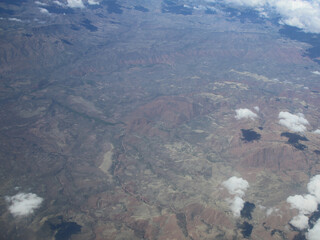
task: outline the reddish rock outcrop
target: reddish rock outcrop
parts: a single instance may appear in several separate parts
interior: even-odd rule
[[[175,214],[171,214],[169,215],[165,215],[153,218],[149,227],[146,231],[145,236],[146,239],[157,239],[161,240],[170,239],[185,239],[185,237],[181,229],[178,225],[176,216]]]
[[[303,153],[303,152],[296,150],[292,147],[288,145],[284,144],[280,144],[277,146],[268,146],[261,148],[254,148],[249,150],[250,153],[247,155],[245,154],[240,164],[242,167],[249,168],[260,168],[274,170],[304,170],[308,168],[308,161]]]
[[[131,113],[126,122],[127,124],[127,131],[132,132],[139,132],[148,136],[152,136],[156,135],[161,134],[159,128],[162,129],[172,128],[177,126],[190,120],[197,112],[195,105],[188,99],[183,97],[161,97],[145,105],[140,107],[135,111]]]

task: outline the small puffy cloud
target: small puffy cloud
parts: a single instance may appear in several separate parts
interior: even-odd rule
[[[306,238],[309,240],[319,240],[320,232],[320,218],[316,223],[312,229],[308,229],[310,230],[306,233]]]
[[[270,208],[266,211],[266,215],[269,216],[273,213],[274,209],[273,208]]]
[[[258,117],[257,114],[246,108],[241,108],[236,110],[236,114],[235,118],[239,120],[242,119],[249,119],[253,120]]]
[[[267,208],[266,215],[269,216],[274,213],[278,213],[279,211],[279,209],[273,207],[268,209]]]
[[[5,197],[6,201],[10,204],[9,209],[9,210],[13,216],[18,217],[22,216],[26,216],[33,213],[35,209],[39,208],[43,200],[42,198],[37,196],[36,194],[30,193],[19,193],[11,197],[8,197],[10,196]]]
[[[298,209],[301,214],[309,214],[317,210],[317,202],[316,197],[313,196],[309,194],[307,195],[303,195],[305,196],[299,195],[291,196],[287,198],[287,202],[290,203],[291,207],[297,209]]]
[[[9,21],[22,22],[22,20],[17,18],[8,18]]]
[[[258,112],[260,111],[260,108],[257,106],[255,106],[254,109],[257,113]]]
[[[242,209],[243,209],[245,201],[241,198],[245,195],[245,192],[249,186],[249,183],[245,180],[242,178],[238,178],[240,177],[233,176],[221,184],[227,189],[230,194],[235,195],[234,199],[230,200],[229,198],[228,200],[232,212],[235,217],[239,217]]]
[[[296,216],[290,221],[290,225],[291,223],[292,225],[300,230],[302,230],[308,228],[308,217],[302,214],[300,214]]]
[[[88,0],[88,4],[91,5],[99,5],[100,4],[98,0]]]
[[[207,10],[207,7],[206,7],[202,5],[197,5],[199,6],[194,6],[193,9],[196,10]]]
[[[244,196],[245,194],[245,189],[246,191],[249,186],[249,183],[245,180],[243,178],[239,178],[235,176],[232,177],[222,183],[223,186],[228,190],[230,194],[236,195],[240,197]]]
[[[299,210],[299,215],[295,217],[289,222],[294,226],[301,230],[307,228],[308,228],[308,218],[305,214],[310,214],[317,210],[318,205],[320,202],[320,175],[315,175],[317,176],[312,177],[309,182],[307,187],[310,194],[304,196],[300,195],[291,196],[287,198],[287,202],[291,204],[291,207]],[[308,240],[312,240],[319,239],[320,233],[320,220],[318,220],[313,228],[308,230],[306,236]]]
[[[48,10],[44,8],[39,8],[40,12],[44,14],[50,14]]]
[[[82,1],[83,0],[67,0],[67,6],[73,8],[83,8],[85,7]]]
[[[289,113],[290,112],[280,112],[279,115],[279,124],[286,127],[290,130],[294,132],[302,132],[306,131],[306,125],[309,125],[309,123],[302,113],[298,113],[297,115]]]
[[[234,199],[230,201],[230,206],[231,210],[233,213],[234,217],[240,217],[241,213],[242,208],[243,209],[245,201],[240,197],[236,196],[235,197]]]
[[[313,177],[310,180],[310,181],[307,186],[309,193],[313,194],[315,197],[317,201],[317,203],[319,203],[320,205],[320,175],[317,175]]]
[[[318,129],[313,132],[316,134],[320,134],[320,129]]]
[[[320,75],[320,72],[318,71],[312,71],[312,73],[316,75]]]
[[[264,0],[225,0],[226,3],[231,4],[242,6],[251,7],[257,7],[262,6],[267,2]]]
[[[262,205],[260,205],[259,203],[258,208],[262,210],[266,210],[266,207]]]
[[[48,4],[38,1],[35,1],[35,5],[36,4],[40,6],[47,6]]]
[[[53,2],[53,3],[59,6],[64,6],[64,4],[56,0],[54,1]]]

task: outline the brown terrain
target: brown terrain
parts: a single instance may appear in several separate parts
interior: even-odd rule
[[[207,27],[209,16],[161,14],[160,6],[149,4],[150,12],[141,13],[128,8],[121,14],[104,15],[105,6],[73,15],[53,14],[44,22],[2,24],[0,43],[0,72],[1,76],[0,95],[0,160],[1,198],[0,239],[193,239],[297,239],[299,232],[287,223],[298,213],[285,201],[290,195],[307,193],[306,185],[311,177],[320,172],[319,153],[320,136],[312,132],[319,127],[319,96],[317,85],[318,77],[310,72],[319,66],[305,55],[306,44],[285,39],[278,32],[279,26],[269,26],[267,30],[259,25],[214,17],[214,21]],[[256,204],[251,218],[233,216],[228,201],[232,197],[221,184],[233,175],[246,179],[250,185],[243,200]],[[279,124],[278,114],[281,110],[296,113],[302,112],[309,121],[308,131],[302,133],[309,141],[300,142],[306,147],[302,150],[294,147],[282,133],[290,131]],[[42,206],[26,217],[15,218],[10,212],[4,197],[13,195],[20,191],[35,193],[44,199]],[[256,120],[235,118],[235,110],[239,108],[253,109],[256,105],[260,107]],[[75,223],[81,226],[81,231],[68,234],[63,238],[58,234],[64,223]],[[90,18],[98,29],[92,32],[83,27],[74,27],[84,16]],[[262,138],[246,142],[241,129],[250,129],[259,134]],[[253,227],[252,233],[246,238],[242,231],[246,223]],[[180,28],[185,24],[182,18],[188,19],[190,27]],[[24,8],[29,9],[31,5],[27,0]]]

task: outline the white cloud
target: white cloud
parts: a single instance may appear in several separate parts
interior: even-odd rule
[[[271,10],[279,14],[281,17],[280,23],[285,24],[303,29],[306,32],[320,33],[320,5],[319,0],[225,0],[225,2],[239,6],[248,7],[252,7],[259,11],[263,13],[267,10]]]
[[[320,175],[315,175],[317,176],[312,177],[309,182],[307,186],[308,190],[310,194],[304,195],[305,196],[299,195],[291,196],[287,198],[287,202],[290,203],[291,207],[299,210],[299,215],[296,216],[289,222],[294,226],[301,230],[308,228],[308,218],[305,214],[310,214],[317,210],[318,205],[320,202]],[[320,233],[320,220],[318,220],[314,227],[310,231],[310,228],[306,236],[308,240],[312,240],[319,239]]]
[[[52,2],[59,6],[64,6],[64,4],[56,0]]]
[[[309,32],[320,33],[320,9],[319,2],[316,0],[307,1],[303,0],[298,0],[294,1],[290,0],[268,0],[276,10],[282,17],[281,22],[288,25],[297,27]]]
[[[269,208],[266,212],[267,217],[268,216],[272,214],[274,210],[272,209],[274,208]]]
[[[88,0],[88,4],[91,5],[99,5],[100,4],[98,0]]]
[[[50,14],[48,10],[44,8],[39,8],[40,12],[44,14]]]
[[[22,22],[22,20],[17,18],[8,18],[8,20],[18,22]]]
[[[245,194],[245,189],[246,191],[249,186],[249,183],[245,180],[243,178],[239,178],[235,176],[232,177],[222,183],[223,186],[228,190],[230,194],[236,195],[240,197],[244,196]]]
[[[236,114],[235,118],[239,120],[242,119],[249,119],[253,120],[258,117],[257,114],[256,114],[250,110],[245,108],[243,109],[241,108],[236,110]]]
[[[241,6],[254,7],[262,6],[267,2],[264,0],[225,0],[226,3],[233,4]]]
[[[255,106],[254,109],[257,113],[258,112],[260,111],[260,108],[257,106]]]
[[[307,195],[303,195],[305,196],[299,195],[291,196],[287,198],[287,202],[290,203],[292,208],[298,209],[301,214],[309,214],[317,210],[317,201],[315,196],[309,194]]]
[[[292,225],[300,230],[302,230],[308,228],[308,217],[302,214],[298,214],[300,215],[295,216],[290,222]]]
[[[17,217],[22,216],[26,216],[33,213],[36,208],[39,208],[43,200],[42,198],[37,196],[36,194],[30,193],[19,193],[11,197],[7,196],[5,197],[6,201],[10,204],[9,209],[9,210],[13,216]]]
[[[260,205],[259,203],[258,208],[262,210],[266,210],[266,207],[262,205]]]
[[[315,175],[317,176],[312,177],[307,187],[309,192],[310,193],[314,195],[316,197],[317,203],[320,203],[320,175]]]
[[[206,7],[202,5],[197,5],[199,6],[194,6],[193,9],[196,10],[207,10],[207,7]]]
[[[312,71],[312,73],[316,75],[320,75],[320,72],[318,71]]]
[[[310,230],[306,233],[306,238],[309,240],[319,240],[320,232],[320,218],[316,223],[312,229],[308,229]]]
[[[286,127],[290,130],[294,132],[302,132],[306,131],[306,125],[309,125],[309,122],[307,121],[302,113],[298,113],[297,115],[289,113],[290,112],[280,112],[279,115],[280,121],[279,119],[279,124],[280,124]]]
[[[241,213],[242,208],[243,209],[245,201],[240,197],[236,196],[235,196],[233,200],[229,201],[230,202],[230,206],[231,210],[233,213],[234,217],[240,217]]]
[[[279,209],[273,207],[268,209],[267,208],[266,215],[269,216],[273,213],[278,213],[279,211]]]
[[[35,1],[35,4],[42,6],[47,6],[48,4],[38,1]]]
[[[67,6],[73,8],[83,8],[85,7],[82,1],[83,0],[67,0]]]
[[[227,201],[229,202],[230,206],[232,212],[235,217],[239,217],[245,202],[242,198],[245,194],[245,192],[249,186],[249,183],[245,180],[242,178],[238,178],[240,177],[233,176],[221,184],[227,189],[230,194],[235,195],[234,199],[228,199]]]
[[[318,129],[313,132],[316,134],[320,134],[320,129]]]

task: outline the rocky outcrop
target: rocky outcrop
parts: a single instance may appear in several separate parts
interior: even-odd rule
[[[126,122],[127,124],[127,132],[139,132],[148,136],[158,135],[159,131],[166,131],[166,130],[180,125],[188,121],[197,114],[197,106],[191,102],[188,98],[182,97],[160,97],[155,100],[140,107],[138,109],[131,113]]]
[[[250,149],[250,153],[241,161],[241,165],[246,168],[265,168],[273,170],[304,170],[308,168],[308,161],[305,155],[300,151],[296,150],[290,146],[283,144],[275,146],[268,146],[260,148],[254,149]]]

